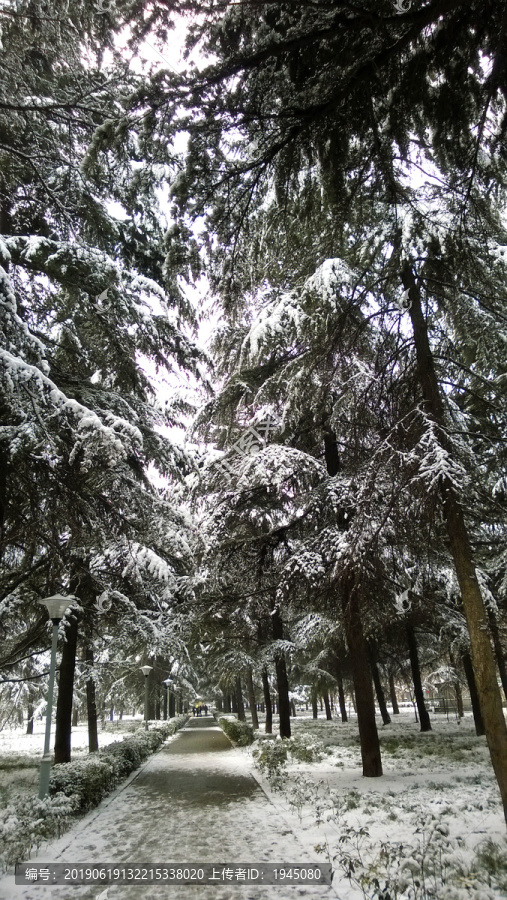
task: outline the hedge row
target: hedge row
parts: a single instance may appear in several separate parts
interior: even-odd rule
[[[254,732],[251,725],[244,721],[240,721],[235,718],[221,717],[217,720],[223,730],[233,743],[239,746],[245,746],[254,742]]]
[[[189,716],[180,716],[165,723],[155,722],[148,732],[142,728],[132,735],[82,759],[52,767],[49,794],[43,801],[37,798],[17,795],[3,812],[0,828],[0,870],[2,871],[30,857],[31,851],[45,841],[58,837],[71,826],[76,815],[82,814],[95,806],[124,780],[152,753],[169,737],[184,725]]]
[[[121,741],[113,742],[103,749],[84,758],[73,762],[56,765],[52,768],[49,790],[50,797],[59,793],[68,797],[77,798],[77,812],[85,812],[99,804],[102,799],[130,775],[149,755],[157,750],[163,742],[185,724],[189,716],[181,716],[164,723],[158,722],[147,731],[141,728],[132,735]]]

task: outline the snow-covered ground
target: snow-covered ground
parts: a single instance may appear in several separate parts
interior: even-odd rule
[[[125,861],[155,861],[255,863],[260,861],[287,862],[333,861],[336,870],[332,889],[313,886],[259,888],[255,886],[169,887],[110,887],[102,900],[163,900],[206,900],[285,898],[324,898],[336,896],[343,900],[370,898],[423,900],[435,897],[444,900],[494,900],[507,896],[507,847],[503,813],[484,738],[477,738],[470,717],[459,723],[433,715],[433,731],[423,735],[409,713],[396,717],[391,726],[379,726],[383,751],[384,777],[366,780],[361,774],[356,722],[313,720],[305,713],[292,720],[293,735],[308,733],[322,742],[328,751],[320,762],[288,764],[283,791],[273,791],[268,780],[253,767],[255,746],[197,755],[176,752],[178,736],[172,739],[171,754],[160,751],[129,782],[63,836],[33,858],[42,862]],[[0,900],[71,900],[99,900],[99,887],[14,887],[12,877],[0,879]],[[216,804],[191,793],[203,774],[220,782],[238,779],[238,794],[222,803],[218,789]],[[480,861],[473,855],[489,839],[496,844]],[[163,785],[179,784],[178,792],[171,800]],[[252,771],[260,788],[244,788]],[[391,894],[380,892],[389,877]],[[363,889],[353,882],[362,878]],[[13,744],[19,752],[23,741]]]
[[[286,817],[306,847],[320,847],[321,859],[332,859],[336,869],[334,884],[342,900],[381,897],[436,897],[451,900],[486,900],[507,896],[507,846],[505,822],[498,789],[492,770],[485,738],[477,738],[471,716],[460,722],[437,715],[432,717],[432,732],[421,734],[412,714],[394,717],[391,726],[379,726],[383,755],[384,776],[374,779],[362,778],[356,720],[346,724],[302,717],[292,720],[292,734],[313,734],[329,751],[320,763],[289,763],[283,791],[271,791],[269,780],[256,774],[274,804]],[[374,893],[374,885],[363,884],[366,893],[343,875],[353,867],[357,876],[368,872],[383,888],[389,876],[393,881],[390,894]],[[496,874],[487,885],[487,872],[473,854],[490,840],[498,846],[497,857],[489,862]]]
[[[45,726],[43,721],[38,720],[34,722],[34,733],[28,736],[23,728],[0,730],[0,812],[14,793],[30,794],[37,793],[38,785],[40,761],[43,755]],[[88,754],[88,732],[86,723],[72,728],[71,741],[71,753],[75,760]],[[133,726],[142,724],[142,720],[125,719],[123,727],[112,724],[99,734],[99,747],[103,747],[112,742],[122,740],[129,733],[122,729],[129,723]],[[54,732],[51,739],[54,741]]]

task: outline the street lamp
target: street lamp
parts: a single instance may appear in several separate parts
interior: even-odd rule
[[[148,730],[148,677],[153,667],[148,665],[146,665],[141,667],[141,671],[142,671],[145,677],[145,709],[144,713],[145,723],[145,729]]]
[[[56,661],[56,654],[59,623],[71,602],[75,599],[74,595],[66,595],[57,594],[38,602],[46,606],[53,625],[49,682],[48,690],[44,752],[40,768],[39,799],[44,799],[48,793],[51,767],[50,740],[52,711]]]

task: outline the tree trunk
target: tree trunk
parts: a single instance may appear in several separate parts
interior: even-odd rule
[[[342,723],[348,722],[348,717],[347,713],[345,697],[342,676],[340,670],[337,674],[337,681],[339,704],[340,708],[340,712]]]
[[[149,688],[147,709],[148,717],[149,722],[155,720],[155,688],[151,680],[151,672],[149,677],[148,675],[148,680]]]
[[[379,740],[375,717],[375,706],[366,643],[364,636],[358,597],[353,582],[349,579],[348,590],[342,601],[342,609],[346,639],[350,657],[357,711],[363,769],[363,775],[367,777],[378,777],[382,775],[382,765]],[[340,463],[336,435],[327,431],[324,435],[324,446],[327,471],[332,478],[340,471]]]
[[[420,727],[421,732],[426,732],[432,730],[429,714],[425,704],[423,687],[421,678],[417,644],[415,633],[413,626],[409,622],[406,626],[406,633],[415,695],[418,712],[419,713]]]
[[[66,640],[63,646],[59,672],[58,695],[56,714],[55,752],[55,764],[70,762],[71,758],[71,729],[74,679],[78,631],[77,612],[73,611],[68,614],[68,625],[66,629]]]
[[[262,681],[264,698],[266,715],[265,724],[265,734],[272,734],[272,709],[270,689],[267,670],[263,669],[262,674]]]
[[[475,726],[477,736],[483,736],[485,732],[475,678],[473,667],[469,653],[465,653],[462,658],[465,674],[469,689]]]
[[[505,818],[507,822],[507,727],[503,712],[501,696],[497,681],[495,661],[489,635],[487,614],[476,574],[472,550],[463,512],[452,482],[447,476],[443,476],[441,486],[444,513],[450,545],[471,641],[471,657],[492,765],[499,785]],[[413,329],[419,378],[427,413],[441,430],[441,446],[452,456],[452,447],[446,436],[444,409],[428,338],[427,325],[422,312],[420,294],[410,262],[406,261],[403,267],[402,280],[404,288],[409,291],[410,313]]]
[[[27,725],[26,734],[33,734],[33,720],[34,712],[33,697],[33,693],[31,688],[29,688],[28,691],[27,717]]]
[[[391,718],[388,712],[383,688],[374,650],[370,647],[370,664],[378,703],[384,726],[391,723]]]
[[[393,710],[393,715],[399,715],[400,713],[398,704],[396,694],[394,679],[394,675],[391,673],[389,673],[389,687],[391,703]]]
[[[366,643],[364,637],[358,599],[356,594],[351,591],[348,600],[343,602],[344,624],[346,637],[350,658],[355,698],[355,706],[357,714],[363,767],[363,777],[378,777],[382,775],[382,767],[380,746],[375,716],[375,704]]]
[[[322,694],[324,702],[326,713],[326,720],[332,720],[332,716],[330,702],[329,693],[327,689],[325,689]]]
[[[169,718],[174,718],[176,715],[176,697],[174,691],[169,691],[168,701],[169,713]]]
[[[505,656],[503,649],[499,631],[497,619],[493,610],[488,605],[487,611],[493,642],[498,669],[505,697],[507,701],[507,670]]]
[[[224,696],[224,713],[226,714],[230,714],[231,712],[231,700],[230,696],[227,692]]]
[[[164,685],[163,690],[163,709],[162,713],[164,722],[168,717],[168,689],[167,685]]]
[[[312,715],[313,719],[318,719],[318,711],[317,694],[317,690],[314,686],[312,689],[311,695],[312,711]]]
[[[251,716],[252,720],[252,726],[255,730],[259,730],[259,723],[258,719],[253,679],[252,666],[247,668],[246,676],[247,690]]]
[[[464,717],[464,713],[463,698],[460,680],[458,670],[454,656],[450,648],[449,654],[450,658],[450,663],[455,672],[454,690],[455,690],[456,701],[458,718],[460,719]]]
[[[246,717],[243,699],[241,680],[240,676],[238,674],[236,681],[235,691],[237,711],[239,721],[246,721]]]
[[[278,704],[279,718],[279,730],[281,738],[290,738],[291,734],[290,713],[289,688],[286,666],[285,657],[283,653],[277,653],[275,656],[275,669],[277,681]],[[273,637],[275,641],[283,639],[283,625],[278,608],[275,606],[272,611],[271,619],[272,621]]]
[[[74,704],[72,714],[72,727],[77,727],[78,723],[78,708],[76,704]]]
[[[97,715],[96,694],[95,683],[91,674],[86,683],[87,716],[88,726],[88,735],[89,753],[98,751],[98,738]],[[88,666],[92,667],[94,662],[93,649],[90,643],[86,648],[85,653],[85,659]]]

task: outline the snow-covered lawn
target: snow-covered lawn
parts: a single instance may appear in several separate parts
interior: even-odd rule
[[[330,858],[335,866],[341,900],[365,897],[386,899],[439,897],[448,900],[483,900],[507,896],[507,847],[505,823],[498,790],[489,759],[485,738],[477,738],[471,716],[460,722],[433,715],[431,732],[421,734],[412,714],[397,715],[390,726],[379,726],[385,775],[371,780],[361,775],[357,722],[314,720],[304,714],[291,720],[293,736],[310,735],[321,741],[326,752],[322,760],[310,763],[290,761],[282,775],[271,780],[257,772],[257,776],[276,807],[288,818],[307,847],[319,850],[322,860]],[[246,751],[254,754],[258,744]]]
[[[34,723],[34,735],[27,735],[24,728],[0,730],[0,813],[8,804],[14,794],[32,795],[38,792],[39,769],[44,747],[44,722],[39,720]],[[129,733],[129,729],[142,724],[141,720],[125,719],[120,723],[106,724],[106,730],[99,732],[99,747],[103,747],[112,742],[120,740]],[[73,759],[80,758],[88,754],[88,732],[86,723],[72,728],[71,749]],[[51,741],[54,744],[54,726]]]

